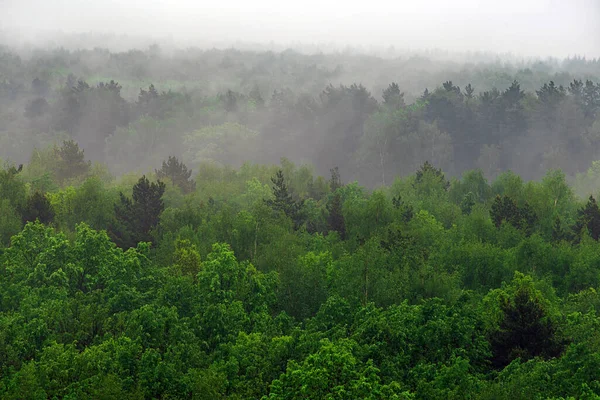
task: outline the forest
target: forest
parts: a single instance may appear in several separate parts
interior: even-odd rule
[[[454,61],[432,54],[390,58],[340,52],[321,54],[226,49],[171,51],[155,46],[132,51],[0,48],[0,399],[600,399],[600,206],[600,60],[580,58],[516,61],[482,58],[470,62]]]

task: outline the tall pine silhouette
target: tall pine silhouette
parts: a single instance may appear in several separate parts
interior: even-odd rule
[[[182,162],[180,162],[175,156],[169,156],[167,162],[163,161],[161,170],[155,170],[158,179],[163,179],[168,177],[172,182],[172,184],[177,186],[181,189],[183,193],[189,193],[195,191],[196,184],[194,180],[190,178],[193,170],[188,170],[187,166]]]
[[[165,184],[160,181],[151,183],[144,175],[133,188],[132,198],[127,197],[121,192],[119,202],[114,205],[116,223],[111,227],[110,232],[111,236],[117,245],[124,248],[134,247],[140,242],[152,242],[151,232],[158,225],[162,211],[164,210],[164,203],[162,199],[165,189]]]

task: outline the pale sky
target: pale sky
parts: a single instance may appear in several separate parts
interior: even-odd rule
[[[332,43],[339,45],[393,47],[414,50],[441,49],[452,51],[487,51],[528,56],[555,56],[584,55],[589,58],[600,57],[600,0],[504,0],[500,1],[452,0],[339,1],[319,0],[286,1],[281,0],[57,0],[0,0],[0,29],[16,31],[15,39],[31,38],[36,32],[52,30],[67,32],[95,32],[170,37],[177,43],[187,45],[202,42],[233,42],[238,41],[285,44],[296,42],[307,44]]]

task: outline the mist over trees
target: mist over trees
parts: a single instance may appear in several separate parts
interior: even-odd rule
[[[451,176],[479,167],[489,179],[509,169],[528,179],[539,179],[549,168],[561,169],[570,176],[586,171],[599,156],[600,61],[580,58],[512,63],[484,62],[465,64],[429,60],[415,56],[388,59],[342,53],[306,55],[289,50],[281,53],[228,50],[191,50],[185,53],[165,54],[156,46],[145,51],[135,50],[116,54],[102,49],[72,51],[48,50],[22,55],[8,48],[2,49],[0,99],[1,105],[0,158],[20,163],[28,161],[34,149],[44,151],[48,145],[72,139],[91,160],[106,163],[114,174],[152,171],[162,160],[174,155],[193,168],[206,161],[238,166],[245,161],[276,163],[282,156],[296,162],[313,164],[319,174],[326,175],[330,168],[338,166],[349,180],[357,180],[369,187],[390,183],[397,176],[407,176],[428,160]]]
[[[383,58],[348,53],[304,54],[295,51],[201,50],[168,53],[155,46],[145,50],[38,50],[28,53],[2,47],[0,55],[0,398],[213,399],[448,399],[595,398],[600,396],[600,294],[600,61],[580,58],[521,62],[484,61],[464,64],[416,57]]]

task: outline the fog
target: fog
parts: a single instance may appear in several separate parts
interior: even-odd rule
[[[511,0],[488,2],[473,0],[448,1],[432,0],[426,2],[373,0],[369,2],[352,0],[343,2],[308,0],[293,3],[271,0],[212,2],[188,0],[169,1],[165,0],[1,0],[0,5],[0,29],[11,44],[44,44],[60,33],[105,33],[149,38],[182,46],[230,46],[239,43],[268,43],[282,45],[320,44],[339,47],[350,46],[368,49],[393,47],[398,50],[442,49],[455,52],[476,51],[507,53],[520,56],[555,57],[573,56],[600,57],[600,0],[531,0],[527,1]]]
[[[0,160],[31,164],[40,171],[52,169],[39,160],[54,158],[55,147],[74,139],[91,161],[105,165],[115,176],[155,170],[167,157],[177,156],[196,172],[206,162],[236,167],[245,162],[276,164],[284,157],[295,163],[310,165],[322,176],[337,166],[348,180],[357,180],[369,188],[387,184],[395,177],[413,173],[427,160],[453,178],[478,167],[490,179],[509,169],[528,179],[539,179],[550,169],[560,169],[573,179],[600,160],[600,0],[577,0],[566,2],[552,0],[484,2],[474,0],[413,2],[347,1],[341,6],[330,1],[309,0],[288,5],[273,0],[214,2],[151,0],[55,0],[0,0],[0,46],[0,70]]]

